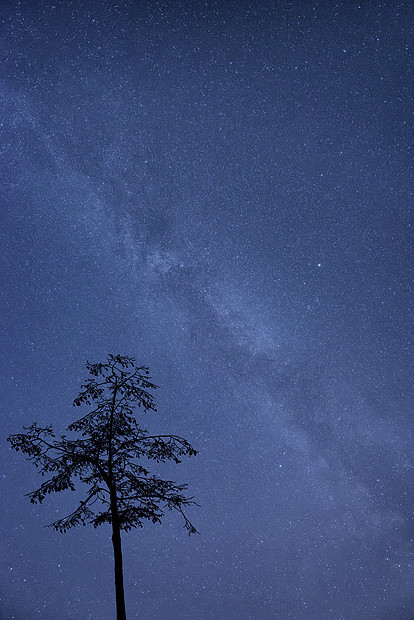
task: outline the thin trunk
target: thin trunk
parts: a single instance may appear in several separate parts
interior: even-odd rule
[[[110,503],[112,522],[112,539],[114,554],[115,588],[116,598],[116,604],[117,620],[126,620],[126,615],[124,591],[123,576],[122,546],[121,541],[121,531],[118,510],[116,485],[113,476],[113,444],[113,422],[115,410],[116,397],[118,389],[117,381],[115,383],[110,413],[108,459]]]
[[[124,591],[123,576],[123,563],[122,556],[121,533],[116,502],[116,497],[113,497],[113,493],[111,493],[112,530],[112,539],[114,554],[115,584],[117,620],[126,620],[126,615]]]

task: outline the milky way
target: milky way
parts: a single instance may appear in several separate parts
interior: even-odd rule
[[[181,433],[199,450],[198,457],[166,471],[167,476],[188,484],[199,505],[190,514],[201,536],[187,537],[179,519],[167,514],[161,527],[150,524],[123,536],[128,617],[149,620],[271,620],[409,620],[414,617],[413,478],[412,442],[411,279],[409,127],[409,26],[414,17],[411,2],[185,2],[109,0],[4,1],[2,21],[2,232],[2,437],[20,430],[23,425],[52,423],[59,433],[75,418],[72,403],[85,376],[84,361],[103,361],[108,353],[131,355],[150,368],[157,390],[158,414],[148,414],[142,424],[153,431]],[[41,483],[33,467],[2,446],[4,546],[0,562],[4,577],[0,618],[23,620],[109,619],[115,617],[110,529],[75,529],[63,536],[42,527],[70,510],[77,498],[67,492],[48,498],[42,506],[32,506],[24,495]]]

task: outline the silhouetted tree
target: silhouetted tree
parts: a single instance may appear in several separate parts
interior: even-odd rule
[[[77,525],[89,523],[96,527],[106,522],[111,524],[114,556],[117,620],[126,620],[124,592],[121,538],[121,531],[142,526],[145,519],[160,523],[166,509],[176,510],[182,514],[189,535],[197,531],[184,513],[183,507],[196,502],[186,495],[187,485],[180,485],[153,475],[142,465],[142,458],[163,462],[170,460],[178,464],[181,457],[198,453],[187,440],[175,435],[152,435],[139,426],[134,416],[134,406],[143,407],[145,411],[156,411],[151,391],[157,387],[150,380],[148,367],[136,366],[134,358],[109,354],[106,363],[85,364],[91,376],[81,387],[81,391],[74,401],[74,406],[89,405],[93,409],[66,429],[81,434],[75,440],[63,435],[57,440],[51,426],[39,427],[36,423],[24,428],[25,433],[9,435],[8,440],[14,450],[21,451],[39,468],[42,475],[54,474],[36,490],[27,494],[32,503],[41,503],[47,494],[75,488],[74,480],[78,479],[89,487],[85,498],[71,514],[48,525],[61,533]]]

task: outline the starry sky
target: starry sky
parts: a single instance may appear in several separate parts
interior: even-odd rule
[[[411,2],[354,0],[176,0],[3,0],[1,14],[1,179],[2,439],[35,421],[61,431],[80,414],[71,404],[86,376],[85,361],[104,361],[108,353],[131,355],[150,368],[157,389],[158,414],[138,414],[149,431],[184,435],[199,451],[197,457],[162,471],[177,482],[187,482],[199,505],[188,512],[201,535],[187,537],[178,514],[167,514],[162,526],[149,524],[123,536],[126,601],[128,617],[149,620],[413,620],[414,608],[413,462],[411,316],[410,78],[409,50],[414,12]],[[3,587],[0,605],[1,620],[108,620],[114,617],[113,559],[109,528],[76,528],[64,535],[43,527],[77,505],[77,492],[56,494],[35,507],[23,495],[42,483],[34,467],[2,442],[3,550],[0,559]]]

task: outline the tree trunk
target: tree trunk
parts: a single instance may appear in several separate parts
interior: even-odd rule
[[[121,543],[121,533],[118,516],[116,501],[114,506],[111,500],[112,518],[112,539],[114,554],[115,582],[116,604],[116,620],[126,620],[126,615],[124,591],[123,576],[122,546]]]
[[[117,494],[116,485],[113,476],[112,462],[113,456],[113,421],[115,410],[116,396],[118,387],[116,378],[113,393],[113,397],[111,405],[110,416],[109,434],[108,457],[109,478],[108,485],[110,496],[110,504],[112,523],[112,539],[114,554],[115,584],[116,602],[116,616],[117,620],[126,620],[126,615],[124,591],[121,533],[117,501]]]

